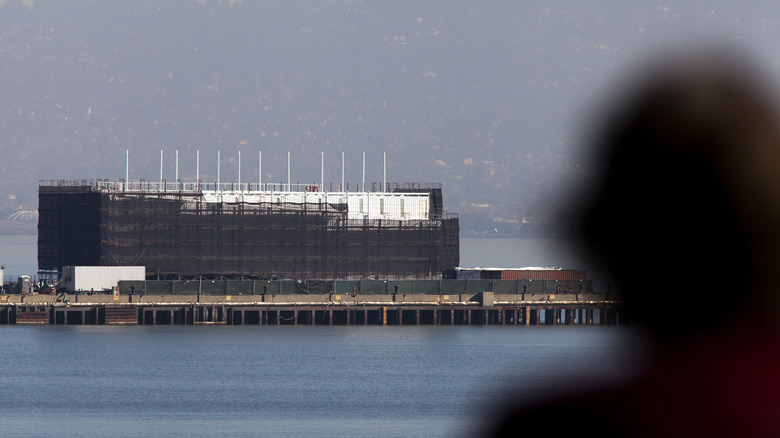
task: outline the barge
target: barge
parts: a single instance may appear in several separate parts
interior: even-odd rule
[[[354,192],[344,190],[328,191],[320,184],[201,183],[128,181],[40,181],[39,187],[38,270],[62,277],[62,266],[145,266],[148,279],[220,279],[224,278],[275,279],[432,279],[459,265],[459,221],[457,215],[444,212],[441,185],[436,183],[374,184]]]

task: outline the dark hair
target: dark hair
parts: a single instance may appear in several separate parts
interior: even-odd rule
[[[763,200],[761,178],[754,178],[750,164],[761,159],[763,147],[779,148],[773,109],[752,80],[754,76],[734,67],[736,60],[725,57],[705,57],[654,74],[643,82],[621,106],[614,108],[595,141],[606,169],[581,217],[582,235],[587,246],[611,273],[621,292],[631,318],[664,342],[682,339],[730,322],[746,305],[759,277],[756,270],[761,252],[755,245],[765,230],[758,230]],[[773,164],[780,179],[779,162]]]

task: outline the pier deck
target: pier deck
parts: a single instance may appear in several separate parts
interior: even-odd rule
[[[490,292],[475,294],[443,295],[284,295],[216,296],[84,295],[55,296],[51,295],[0,295],[0,324],[105,325],[127,324],[154,325],[227,324],[232,325],[535,325],[543,324],[614,325],[627,323],[620,300],[609,300],[602,294],[524,295],[496,295]]]

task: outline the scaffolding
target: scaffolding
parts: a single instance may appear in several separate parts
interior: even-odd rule
[[[148,278],[165,279],[200,278],[330,280],[373,279],[437,279],[443,271],[459,265],[458,216],[443,212],[440,185],[387,185],[388,192],[328,193],[305,185],[303,191],[272,187],[208,187],[202,184],[134,183],[95,181],[42,181],[39,186],[39,270],[59,270],[63,266],[145,266]],[[376,208],[356,212],[360,198]],[[426,207],[422,214],[410,206]]]

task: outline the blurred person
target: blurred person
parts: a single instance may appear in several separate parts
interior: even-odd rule
[[[565,395],[546,403],[513,407],[490,435],[499,437],[524,435],[533,431],[555,436],[590,433],[600,436],[780,436],[780,255],[780,128],[773,89],[741,54],[712,51],[683,53],[657,60],[609,103],[594,134],[594,163],[603,165],[597,182],[580,197],[586,201],[577,214],[583,246],[606,267],[619,289],[632,324],[647,334],[653,344],[647,371],[629,384],[590,393]]]

